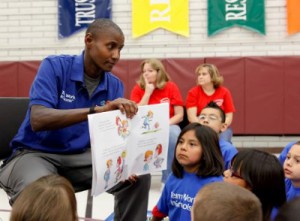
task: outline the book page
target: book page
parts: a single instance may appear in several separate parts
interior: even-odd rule
[[[129,152],[131,157],[129,159],[128,170],[130,174],[135,174],[139,175],[161,170],[166,169],[167,157],[168,150],[169,124],[169,104],[165,103],[161,104],[140,106],[138,112],[136,116],[132,121],[132,134],[128,142],[127,148]]]
[[[166,169],[166,164],[168,147],[169,127],[169,103],[140,106],[136,115],[131,119],[126,118],[126,115],[122,114],[119,110],[88,115],[89,130],[90,134],[92,158],[93,170],[92,195],[97,195],[113,187],[133,174],[145,174]]]

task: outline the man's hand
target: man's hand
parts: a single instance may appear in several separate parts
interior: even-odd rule
[[[127,118],[131,118],[137,113],[138,109],[138,107],[136,103],[130,100],[123,98],[118,98],[118,99],[108,102],[105,106],[106,111],[115,110],[119,109],[123,114],[126,114]]]

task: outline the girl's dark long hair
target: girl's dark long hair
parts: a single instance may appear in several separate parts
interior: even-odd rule
[[[270,217],[273,207],[280,208],[286,201],[284,174],[283,169],[277,157],[269,153],[263,151],[251,149],[249,150],[242,150],[238,152],[236,156],[232,160],[232,167],[233,171],[239,171],[240,175],[248,184],[251,188],[251,190],[260,200],[262,204],[263,213],[264,221],[270,220]]]
[[[172,171],[174,175],[178,178],[183,178],[183,167],[181,166],[176,158],[176,151],[178,143],[181,138],[186,132],[190,131],[194,131],[197,139],[202,147],[202,156],[199,162],[199,168],[196,174],[199,176],[218,176],[222,175],[224,167],[224,163],[221,152],[219,144],[219,140],[218,135],[215,131],[207,126],[202,125],[198,123],[192,123],[184,127],[179,136],[176,145],[172,167]]]

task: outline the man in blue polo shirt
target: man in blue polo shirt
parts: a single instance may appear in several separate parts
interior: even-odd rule
[[[87,118],[88,114],[98,113],[118,109],[130,118],[137,113],[137,105],[133,102],[123,98],[123,83],[110,72],[113,67],[118,61],[120,57],[120,52],[124,45],[124,36],[122,31],[115,23],[108,19],[97,19],[88,28],[85,35],[85,49],[81,55],[75,56],[66,55],[56,56],[50,56],[43,60],[30,90],[30,104],[24,121],[11,143],[13,153],[6,161],[0,171],[0,185],[7,193],[12,204],[24,187],[43,176],[55,173],[64,176],[73,184],[75,191],[81,191],[91,188],[92,174],[91,154]],[[129,180],[121,183],[109,191],[115,196],[115,220],[141,221],[146,219],[148,196],[150,185],[150,175],[134,176]]]

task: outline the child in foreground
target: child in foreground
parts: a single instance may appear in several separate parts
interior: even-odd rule
[[[284,175],[283,169],[277,157],[270,153],[258,150],[252,149],[243,149],[236,154],[232,160],[231,164],[231,168],[224,172],[224,181],[230,183],[246,188],[252,192],[260,199],[262,206],[263,217],[263,221],[267,221],[274,220],[277,214],[277,210],[286,202],[285,190]]]
[[[216,182],[207,185],[200,190],[196,196],[195,201],[193,205],[192,212],[192,221],[262,221],[262,207],[259,199],[250,191],[242,187],[228,183],[224,182]]]
[[[45,176],[41,177],[24,188],[24,189],[13,205],[11,214],[10,221],[36,221],[40,220],[47,221],[78,221],[77,210],[77,203],[73,187],[69,181],[65,178],[58,175],[52,174]]]
[[[196,123],[191,123],[182,130],[177,141],[172,168],[172,172],[168,178],[160,198],[157,204],[152,211],[153,216],[151,221],[159,221],[168,216],[170,220],[183,221],[191,220],[191,208],[193,204],[195,196],[200,189],[207,184],[212,182],[223,181],[222,175],[223,169],[223,161],[220,149],[218,137],[217,133],[209,127]]]

